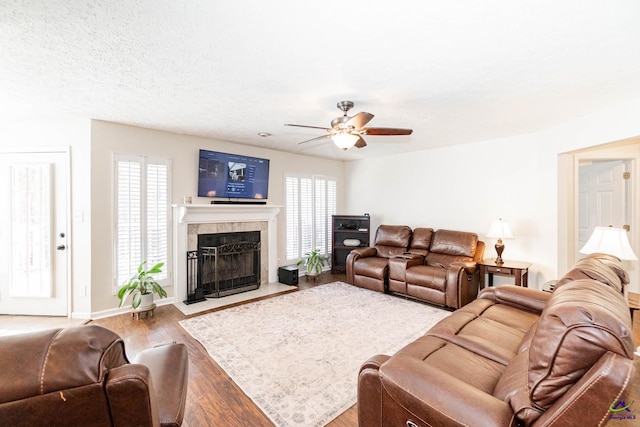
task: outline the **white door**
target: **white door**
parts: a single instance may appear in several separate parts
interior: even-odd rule
[[[617,228],[622,228],[626,225],[632,225],[631,206],[633,202],[629,188],[630,178],[624,179],[625,172],[629,172],[631,168],[630,160],[602,160],[590,162],[586,161],[579,168],[579,210],[578,243],[576,252],[584,245],[590,236],[595,226],[607,226],[611,225]],[[630,278],[630,290],[637,292],[640,281],[640,271],[637,261],[623,261],[623,266]],[[637,240],[629,232],[628,237],[636,254],[639,255],[638,249],[633,247],[633,242]]]
[[[29,152],[25,153],[0,153],[0,200],[3,207],[0,211],[0,314],[47,315],[68,316],[67,236],[67,190],[68,158],[66,152],[53,152],[41,153]]]
[[[621,229],[625,224],[629,224],[627,216],[627,205],[626,182],[623,177],[627,167],[627,161],[621,160],[611,160],[609,161],[586,161],[579,166],[578,225],[578,239],[576,251],[583,247],[591,235],[596,226],[612,226]]]

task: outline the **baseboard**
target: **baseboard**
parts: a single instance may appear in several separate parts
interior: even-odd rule
[[[114,316],[130,312],[130,305],[122,308],[118,308],[105,310],[91,313],[89,319],[93,320],[96,319],[100,319]],[[162,306],[172,304],[174,303],[174,297],[169,297],[171,298],[154,299],[154,303],[158,306]]]

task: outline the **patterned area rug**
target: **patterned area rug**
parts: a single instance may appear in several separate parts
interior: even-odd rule
[[[184,320],[179,323],[196,339],[201,342],[213,358],[278,427],[323,426],[355,403],[357,394],[357,376],[361,364],[374,354],[391,354],[423,334],[436,322],[448,316],[449,312],[423,304],[337,282],[324,285]]]

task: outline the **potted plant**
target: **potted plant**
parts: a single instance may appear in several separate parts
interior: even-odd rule
[[[315,276],[320,274],[324,265],[328,265],[329,261],[327,257],[321,254],[319,249],[315,249],[305,254],[304,258],[298,261],[297,265],[304,264],[307,268],[307,275],[311,276]]]
[[[158,263],[146,271],[144,268],[147,261],[144,261],[138,268],[137,274],[131,277],[128,281],[123,284],[118,293],[118,297],[120,301],[119,307],[122,307],[129,295],[133,293],[133,297],[131,307],[135,310],[143,303],[142,308],[153,305],[153,293],[157,293],[161,299],[167,297],[167,293],[157,281],[153,277],[154,274],[161,273],[164,263]]]

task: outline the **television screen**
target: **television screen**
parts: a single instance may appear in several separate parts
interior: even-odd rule
[[[205,150],[201,149],[199,155],[198,197],[211,197],[257,199],[266,199],[268,195],[269,160],[265,159],[233,154]]]

